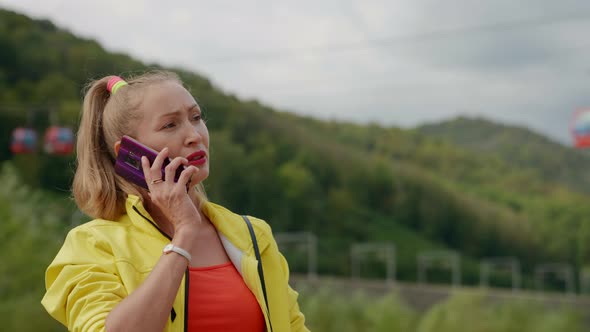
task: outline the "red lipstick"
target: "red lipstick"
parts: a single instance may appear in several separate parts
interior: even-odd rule
[[[207,155],[205,151],[204,150],[200,150],[200,151],[195,152],[186,157],[189,163],[189,165],[200,166],[206,163],[207,161]]]

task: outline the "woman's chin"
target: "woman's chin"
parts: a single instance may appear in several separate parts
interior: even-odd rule
[[[191,187],[191,188],[196,186],[205,180],[208,176],[208,170],[202,169],[195,175],[193,175],[189,183],[189,187]]]

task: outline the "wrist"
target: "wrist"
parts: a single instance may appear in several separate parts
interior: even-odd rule
[[[169,254],[174,253],[184,257],[188,262],[189,266],[190,265],[192,258],[191,254],[186,250],[182,248],[171,243],[170,243],[163,248],[163,253],[165,254]]]
[[[184,223],[186,224],[178,225],[175,229],[174,234],[171,243],[184,249],[190,252],[192,246],[196,241],[199,231],[198,226],[194,224],[192,225],[189,223]]]

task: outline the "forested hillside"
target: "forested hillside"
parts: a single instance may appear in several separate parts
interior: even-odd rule
[[[433,137],[441,138],[480,154],[490,154],[500,158],[513,166],[530,170],[536,173],[543,180],[560,183],[574,190],[590,193],[590,153],[585,150],[575,150],[552,141],[545,137],[526,129],[497,123],[485,119],[477,118],[460,117],[455,119],[439,123],[420,126],[418,129],[420,133]]]
[[[211,176],[205,183],[210,199],[238,212],[259,216],[269,221],[275,231],[307,231],[315,233],[320,239],[319,273],[349,275],[349,248],[354,243],[372,241],[395,243],[398,262],[397,277],[406,280],[416,280],[416,255],[421,251],[433,249],[451,249],[463,255],[464,283],[478,283],[478,259],[493,256],[514,256],[521,260],[526,277],[524,286],[531,287],[531,277],[535,265],[546,261],[568,261],[578,269],[590,260],[590,207],[587,203],[589,188],[581,181],[575,187],[559,174],[545,174],[545,168],[535,168],[533,163],[551,165],[557,161],[542,149],[515,150],[502,154],[472,150],[450,139],[434,137],[425,129],[409,130],[320,121],[274,110],[255,101],[242,101],[214,86],[204,77],[185,70],[171,68],[181,75],[203,108],[211,136]],[[50,124],[77,126],[82,90],[89,79],[111,74],[129,74],[160,66],[140,62],[125,55],[109,53],[94,41],[81,39],[47,21],[37,21],[9,11],[0,11],[0,160],[15,167],[24,185],[36,187],[67,205],[72,203],[66,198],[74,167],[72,156],[51,156],[40,152],[30,155],[12,155],[8,149],[11,133],[16,126],[29,125],[41,132]],[[375,277],[383,276],[383,268],[376,264],[368,264],[365,275]],[[557,146],[565,158],[578,158],[576,152],[546,140],[547,146]],[[502,137],[507,129],[493,125],[489,135]],[[306,264],[294,260],[292,269],[302,271]]]

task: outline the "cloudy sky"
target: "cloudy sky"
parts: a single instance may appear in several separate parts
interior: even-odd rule
[[[281,110],[316,116],[320,118],[379,123],[386,126],[410,127],[451,118],[458,115],[482,116],[500,122],[526,126],[569,145],[571,141],[568,127],[574,110],[590,107],[590,0],[493,0],[484,1],[462,0],[338,0],[318,0],[197,1],[105,0],[98,2],[63,0],[0,0],[0,7],[12,9],[36,18],[46,18],[80,36],[97,40],[108,50],[127,53],[140,60],[184,67],[208,77],[217,86],[242,98],[253,98]]]

